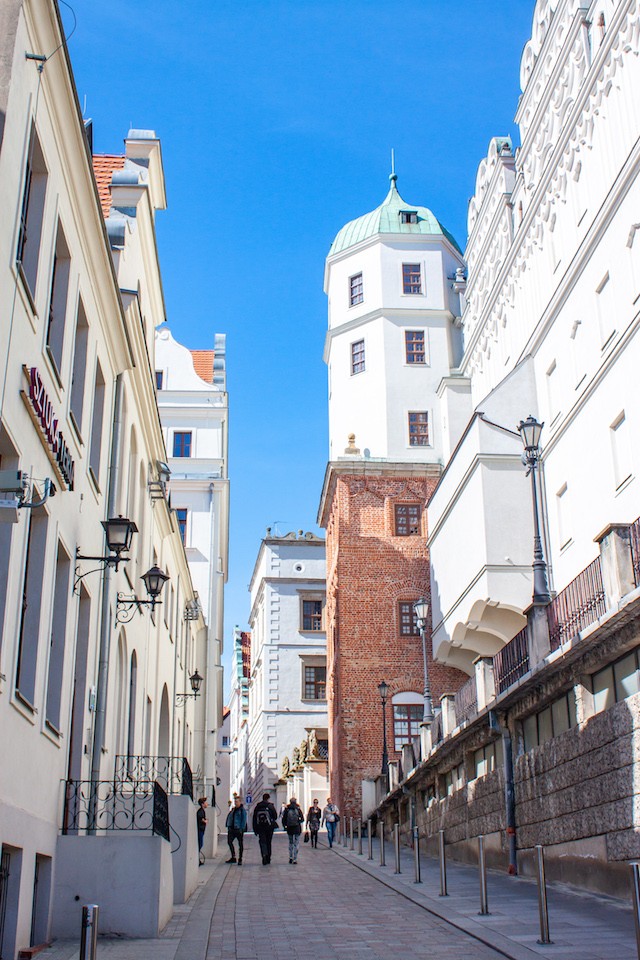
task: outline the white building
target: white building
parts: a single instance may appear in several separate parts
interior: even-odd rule
[[[249,683],[251,671],[251,634],[235,627],[233,637],[233,661],[231,675],[231,689],[229,702],[230,770],[228,795],[219,794],[218,805],[221,811],[227,808],[228,803],[234,793],[244,797],[247,792],[249,776],[248,728],[249,712]]]
[[[170,470],[171,503],[186,552],[192,579],[208,629],[208,652],[205,687],[208,693],[203,727],[197,731],[203,763],[197,788],[210,796],[210,787],[216,783],[215,755],[216,747],[215,733],[222,724],[223,681],[221,659],[223,644],[224,605],[223,589],[227,578],[229,521],[228,442],[228,396],[226,392],[225,335],[215,335],[213,350],[189,350],[176,341],[167,326],[156,330],[155,351],[155,374],[158,403]],[[213,844],[218,831],[215,822],[206,835],[207,844]],[[216,811],[212,804],[212,819]]]
[[[594,537],[612,521],[629,523],[640,514],[639,459],[633,440],[640,422],[640,397],[634,381],[640,355],[635,335],[639,320],[640,262],[637,89],[640,81],[637,8],[633,2],[609,0],[582,5],[572,0],[539,0],[535,7],[532,36],[524,50],[521,69],[522,94],[516,113],[522,144],[515,150],[508,138],[495,138],[478,170],[475,194],[469,207],[468,280],[464,317],[464,356],[439,387],[443,405],[442,430],[450,460],[429,507],[435,657],[470,670],[477,654],[493,655],[525,625],[523,612],[531,600],[532,516],[530,486],[521,463],[522,446],[515,427],[530,414],[544,422],[540,493],[551,589],[559,592],[599,555]]]
[[[0,601],[0,727],[3,733],[0,790],[0,954],[9,959],[55,935],[78,935],[79,900],[103,906],[101,930],[154,936],[197,883],[197,847],[193,804],[187,796],[171,796],[167,803],[152,782],[179,792],[189,783],[188,769],[203,765],[195,732],[203,726],[202,696],[177,708],[176,697],[189,689],[189,677],[207,654],[204,620],[183,615],[194,604],[194,589],[175,517],[168,504],[161,468],[166,456],[148,360],[153,357],[155,327],[166,319],[155,239],[155,214],[166,206],[160,142],[152,131],[130,131],[122,155],[92,159],[75,89],[57,3],[8,0],[0,9],[0,379],[0,568],[4,587]],[[115,564],[116,553],[107,548],[102,524],[122,516],[133,523],[131,543]],[[156,566],[167,578],[157,606],[152,606],[142,576]],[[182,839],[181,852],[172,857],[166,817]]]
[[[462,353],[459,286],[456,280],[465,265],[455,240],[427,208],[406,203],[397,192],[396,175],[392,173],[389,193],[379,208],[345,225],[337,234],[326,260],[324,288],[329,300],[329,322],[324,355],[329,377],[329,461],[342,456],[352,433],[364,457],[399,462],[442,462],[443,453],[442,425],[437,404],[437,388],[443,376],[458,363]]]
[[[266,789],[277,795],[278,802],[293,794],[301,804],[309,804],[315,795],[322,801],[327,796],[326,762],[327,720],[326,685],[326,636],[324,626],[325,580],[325,543],[312,533],[290,533],[281,537],[272,535],[269,529],[260,546],[250,585],[251,609],[249,620],[251,632],[248,733],[249,766],[246,791],[255,803]]]

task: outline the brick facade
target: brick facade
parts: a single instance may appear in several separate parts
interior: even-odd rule
[[[420,636],[401,636],[398,603],[429,595],[429,567],[426,540],[426,505],[438,479],[439,466],[357,462],[329,464],[320,515],[327,532],[327,647],[331,794],[346,815],[361,815],[361,780],[380,774],[382,755],[382,708],[377,686],[383,678],[389,685],[389,699],[398,692],[422,692],[424,677]],[[458,689],[467,678],[461,671],[430,662],[430,643],[428,639],[431,687],[435,705],[443,693]],[[395,504],[420,503],[422,512],[419,535],[395,536]],[[392,706],[387,704],[387,737],[390,761],[399,757],[394,748]]]

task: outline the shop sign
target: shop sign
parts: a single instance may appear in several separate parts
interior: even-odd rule
[[[36,367],[31,367],[29,374],[29,398],[39,424],[55,458],[60,472],[69,489],[73,491],[74,473],[74,463],[70,451],[58,426],[59,422],[52,404],[47,394],[39,372]]]

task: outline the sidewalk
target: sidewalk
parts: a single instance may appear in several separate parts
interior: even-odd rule
[[[487,903],[490,915],[480,916],[479,874],[477,867],[447,861],[447,897],[440,897],[439,860],[421,855],[421,884],[415,884],[415,868],[413,850],[401,846],[400,874],[395,874],[395,854],[392,838],[385,841],[386,866],[380,866],[379,840],[373,839],[373,860],[369,861],[367,838],[362,841],[363,855],[358,854],[358,840],[354,837],[354,850],[335,843],[333,849],[335,853],[431,913],[493,948],[511,960],[532,960],[537,957],[557,960],[638,960],[632,905],[613,898],[575,891],[561,884],[547,883],[550,945],[537,944],[540,932],[537,885],[533,878],[513,877],[491,870],[487,872]]]
[[[138,960],[205,960],[211,923],[217,897],[227,875],[228,869],[224,862],[228,852],[221,842],[217,857],[206,861],[199,869],[199,881],[198,886],[186,904],[175,906],[173,917],[157,939],[131,939],[123,937],[98,937],[98,953],[99,960],[130,960],[134,957]],[[38,960],[79,960],[79,939],[72,941],[57,940],[38,955]],[[81,911],[79,907],[78,914],[78,939],[80,934]]]

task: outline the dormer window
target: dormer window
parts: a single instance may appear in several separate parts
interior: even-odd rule
[[[400,211],[401,223],[406,224],[417,224],[418,220],[418,216],[417,211]]]

